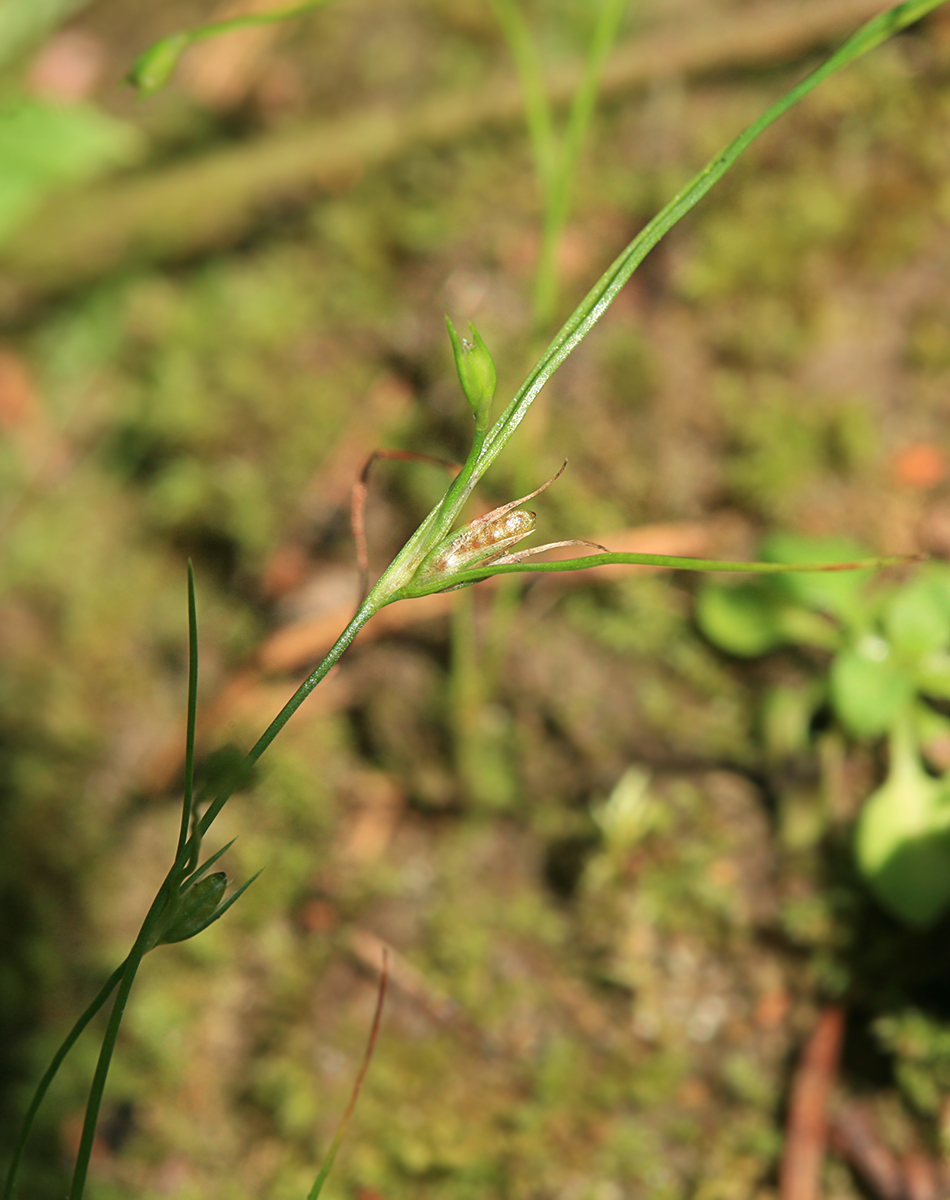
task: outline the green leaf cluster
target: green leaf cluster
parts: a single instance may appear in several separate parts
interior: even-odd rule
[[[950,698],[950,566],[930,563],[905,582],[870,588],[866,572],[833,572],[768,576],[732,587],[710,582],[697,595],[697,620],[704,634],[721,649],[740,657],[756,657],[789,645],[828,655],[822,677],[792,704],[787,689],[775,691],[767,701],[767,711],[783,720],[783,750],[804,748],[811,719],[820,707],[829,706],[845,731],[857,740],[889,738],[889,768],[884,784],[867,799],[857,824],[854,847],[858,867],[881,905],[911,927],[929,927],[950,907],[950,774],[934,779],[923,766],[922,746],[950,731],[950,723],[935,706]],[[767,541],[763,557],[774,562],[835,561],[861,552],[849,543],[781,535]]]

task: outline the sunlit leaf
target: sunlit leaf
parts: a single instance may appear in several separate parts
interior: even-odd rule
[[[696,616],[701,630],[715,645],[731,654],[743,657],[753,657],[767,653],[787,641],[781,622],[782,600],[771,590],[756,581],[729,587],[713,585],[704,586],[697,595]]]
[[[921,571],[917,576],[898,589],[888,603],[883,615],[886,633],[896,652],[910,662],[950,646],[950,595],[944,581],[931,571]]]
[[[950,699],[950,654],[946,651],[940,651],[927,656],[918,666],[915,676],[917,686],[925,695],[940,699]]]
[[[923,928],[932,925],[950,905],[950,778],[934,779],[925,774],[908,728],[901,728],[891,737],[891,767],[885,784],[866,801],[857,826],[856,851],[859,867],[882,906],[909,926]]]
[[[839,717],[850,732],[859,737],[874,737],[884,733],[907,707],[915,692],[913,680],[895,659],[889,646],[882,638],[867,636],[857,646],[846,648],[837,655],[832,665],[830,677],[832,703]]]

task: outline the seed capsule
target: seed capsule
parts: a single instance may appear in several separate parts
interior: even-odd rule
[[[512,510],[498,515],[490,514],[473,522],[458,532],[446,546],[434,556],[427,569],[427,575],[449,575],[479,564],[487,565],[503,554],[506,549],[526,537],[535,530],[536,514],[525,510]]]
[[[227,875],[223,872],[216,872],[205,877],[189,888],[181,899],[179,909],[172,924],[165,930],[160,940],[164,943],[172,943],[187,940],[203,929],[216,910],[227,888]]]
[[[436,590],[449,590],[465,586],[469,581],[453,582],[453,576],[472,568],[519,560],[524,555],[530,555],[532,551],[519,552],[514,556],[506,556],[506,550],[532,533],[535,528],[536,514],[516,507],[542,492],[561,475],[567,462],[555,476],[530,493],[495,509],[484,516],[473,521],[439,545],[420,566],[417,577],[425,592]]]

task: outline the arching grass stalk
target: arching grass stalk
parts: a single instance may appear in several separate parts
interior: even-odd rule
[[[472,341],[463,340],[450,328],[461,384],[475,416],[475,434],[470,452],[458,476],[367,595],[326,657],[302,684],[245,756],[243,767],[253,767],[313,689],[324,678],[365,623],[384,606],[396,600],[469,585],[494,574],[574,570],[611,563],[658,566],[701,571],[775,572],[872,568],[909,560],[905,557],[864,559],[847,563],[748,563],[600,551],[582,558],[552,563],[524,562],[533,551],[508,551],[533,528],[533,515],[517,509],[517,500],[454,533],[452,529],[473,488],[498,456],[546,382],[599,319],[651,248],[700,200],[761,132],[826,78],[942,4],[946,0],[907,0],[868,22],[820,67],[784,96],[709,163],[624,250],[570,316],[493,426],[488,428],[496,376],[487,349],[474,330]],[[159,944],[191,938],[225,913],[252,880],[224,900],[225,875],[208,871],[229,847],[225,846],[199,866],[201,840],[239,784],[240,770],[234,773],[200,818],[194,811],[194,751],[198,659],[193,572],[189,566],[189,673],[186,772],[181,822],[175,859],[148,912],[128,958],[112,976],[66,1038],[43,1077],[28,1110],[2,1198],[12,1200],[22,1151],[38,1108],[65,1055],[114,989],[118,989],[92,1084],[70,1200],[82,1200],[98,1114],[125,1005],[144,955]]]

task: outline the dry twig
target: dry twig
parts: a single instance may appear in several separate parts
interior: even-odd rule
[[[844,1011],[836,1007],[829,1007],[822,1012],[806,1045],[792,1085],[785,1144],[780,1173],[779,1200],[820,1200],[821,1171],[826,1147],[829,1099],[836,1073],[844,1029]]]

